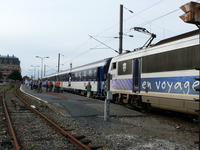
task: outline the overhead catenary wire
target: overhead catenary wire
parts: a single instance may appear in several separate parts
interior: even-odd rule
[[[94,36],[94,37],[106,32],[107,31],[114,28],[120,24],[118,22],[117,24],[113,25],[110,27],[100,32],[95,35]],[[155,6],[165,0],[160,0],[160,1],[144,9],[138,13],[136,14],[139,14]],[[86,41],[77,48],[74,50],[73,49],[73,53],[76,51],[81,47],[83,47],[81,46],[88,42],[88,40],[89,40],[91,39],[87,39]],[[133,16],[128,18],[123,21],[129,20],[129,19],[134,17],[136,15]],[[104,41],[104,43],[108,42],[109,41]],[[113,38],[112,40],[108,40],[110,41],[114,40]],[[88,50],[85,51],[88,52]],[[72,54],[71,52],[70,56]],[[77,56],[80,57],[80,55]],[[97,45],[96,47],[98,47]]]
[[[136,13],[132,16],[125,19],[123,20],[126,21],[136,16],[137,15],[138,15],[144,12],[145,11],[146,11],[151,8],[155,6],[164,1],[166,0],[160,0],[160,1],[144,9],[137,13]]]
[[[141,19],[142,17],[140,16],[139,15],[140,14],[148,10],[166,0],[161,0],[157,2],[156,3],[151,5],[152,6],[147,7],[139,12],[134,14],[134,15],[123,20],[123,22],[129,20],[134,17],[138,15],[140,17]],[[169,15],[179,10],[180,9],[176,9],[176,10],[169,12],[168,13],[163,15],[151,20],[152,21],[149,21],[143,18],[143,20],[147,21],[146,22],[138,26],[145,26],[145,25],[153,22]],[[118,23],[114,25],[94,35],[93,37],[102,37],[104,36],[100,36],[101,34],[106,32],[114,28],[120,24]],[[81,56],[85,53],[89,52],[92,49],[89,49],[85,51],[79,55],[78,55],[71,59],[72,60],[73,60]],[[91,39],[87,39],[86,41],[77,48],[74,50],[73,51],[70,55],[72,54],[85,44]],[[103,43],[107,43],[114,40],[114,37],[112,40],[111,36],[109,36],[111,39],[103,41]],[[124,34],[125,33],[129,33],[130,32],[130,28],[129,30],[125,30]],[[102,44],[98,44],[100,45],[95,46],[95,48],[97,48]],[[160,26],[154,25],[158,27]],[[162,28],[165,30],[167,29]],[[105,35],[104,37],[107,38]],[[116,33],[115,36],[117,35]],[[200,0],[196,0],[198,1]]]
[[[66,58],[73,54],[84,45],[90,40],[90,38],[86,40],[82,43],[82,44],[77,47],[78,48],[73,49],[71,54],[67,54],[69,55],[65,58],[68,59]],[[70,60],[67,60],[63,63],[65,63]]]
[[[93,37],[95,37],[101,34],[106,32],[107,31],[112,29],[119,25],[119,23],[117,23],[104,30],[94,35]],[[154,4],[144,9],[138,13],[137,14],[139,14],[145,11],[146,11],[151,8],[157,5],[163,1],[165,0],[159,0],[161,1],[157,2]],[[87,41],[91,39],[87,39],[86,41],[77,48],[76,47],[75,51],[79,49],[81,46],[87,42],[89,42]],[[123,20],[126,21],[136,16],[136,14],[132,16],[126,19]],[[107,42],[105,41],[104,41],[105,43]],[[113,38],[112,40],[114,40]],[[111,41],[110,39],[109,41]],[[73,52],[74,54],[74,51]]]
[[[136,16],[138,16],[144,20],[146,21],[146,23],[139,25],[136,26],[146,26],[144,25],[149,24],[157,20],[167,16],[178,11],[179,9],[174,10],[170,12],[168,12],[168,13],[163,15],[151,20],[152,21],[147,21],[149,20],[145,19],[139,15],[141,13],[155,6],[164,1],[165,0],[162,0],[150,6],[143,10],[138,13],[137,13],[132,16],[128,18],[123,20],[124,21],[126,21]],[[126,34],[130,32],[130,29],[127,30],[126,28],[124,33]],[[153,24],[153,25],[158,27],[164,30],[166,30],[166,29],[163,28],[155,24]],[[173,32],[168,30],[166,31]],[[95,37],[97,36],[99,35],[95,35]],[[105,43],[107,42],[105,41],[104,41]]]
[[[152,24],[152,22],[154,22],[160,19],[169,15],[178,11],[180,9],[175,9],[177,10],[174,10],[170,12],[168,12],[168,13],[163,15],[151,20],[152,21],[149,21],[146,19],[140,16],[138,16],[147,22],[142,24],[136,25],[137,26],[142,27],[148,24],[151,24],[158,27],[159,28],[164,29],[162,30],[166,30],[166,29],[159,26],[155,24]],[[125,32],[126,34],[130,32],[132,30],[128,29],[125,29]],[[167,30],[169,32],[173,32],[168,30]]]
[[[116,50],[109,46],[99,40],[95,38],[90,35],[89,34],[90,38],[92,38],[102,44],[108,48],[113,50],[114,51],[118,53]]]

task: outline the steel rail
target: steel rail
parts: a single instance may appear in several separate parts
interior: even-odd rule
[[[63,135],[67,137],[68,141],[69,141],[75,146],[79,149],[82,150],[91,150],[91,149],[81,142],[74,137],[69,133],[64,130],[55,123],[49,119],[44,115],[35,109],[30,106],[25,100],[24,102],[24,99],[20,97],[16,91],[15,92],[16,96],[30,109],[40,116],[53,126],[55,128],[60,131]]]
[[[15,150],[20,150],[20,148],[15,134],[12,124],[8,111],[7,106],[5,102],[4,96],[2,96],[3,98],[3,104],[6,116],[8,124],[9,129],[13,140],[13,143]]]

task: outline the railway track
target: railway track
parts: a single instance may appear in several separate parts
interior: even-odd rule
[[[5,86],[1,86],[0,89],[0,119],[1,117],[0,122],[1,127],[0,138],[0,149],[7,149],[11,150],[13,149],[12,142],[12,137],[9,133],[9,129],[8,129],[6,117],[3,105],[3,92],[4,94],[6,90],[7,91],[10,87],[11,89],[11,87],[7,85]]]
[[[99,149],[103,146],[96,146],[92,145],[88,146],[86,145],[92,142],[86,139],[84,135],[76,135],[73,133],[73,127],[69,125],[67,127],[61,124],[66,122],[63,122],[58,119],[58,115],[50,109],[45,104],[36,102],[36,101],[25,95],[18,89],[16,90],[12,89],[3,94],[2,93],[2,98],[3,106],[5,110],[5,115],[7,119],[9,124],[9,130],[12,136],[7,141],[7,145],[4,141],[4,145],[0,145],[5,149],[6,148],[11,149],[11,143],[14,145],[13,148],[18,150],[19,149],[49,149],[79,149],[84,150]]]

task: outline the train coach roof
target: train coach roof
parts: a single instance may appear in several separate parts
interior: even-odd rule
[[[196,30],[189,32],[179,35],[169,38],[162,40],[155,44],[153,45],[156,46],[167,43],[178,40],[192,36],[199,34],[199,30]]]
[[[73,68],[71,69],[73,70],[69,69],[68,69],[58,73],[54,73],[50,75],[45,76],[44,78],[47,78],[52,77],[56,75],[57,77],[57,75],[61,75],[75,71],[87,69],[87,67],[91,68],[92,67],[96,68],[94,67],[104,66],[106,62],[110,61],[112,58],[111,56],[110,58],[108,58],[94,62],[80,66]]]
[[[94,62],[80,66],[73,68],[71,69],[74,70],[81,68],[84,68],[88,66],[93,66],[94,64],[94,67],[97,67],[105,65],[106,62],[112,59],[110,58],[112,57],[108,58]]]

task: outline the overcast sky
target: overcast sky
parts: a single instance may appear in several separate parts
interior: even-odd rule
[[[154,43],[170,37],[197,29],[195,25],[185,23],[178,17],[184,13],[179,7],[189,2],[188,0],[106,0],[0,0],[0,55],[13,55],[19,58],[21,62],[22,75],[32,76],[34,68],[30,65],[38,66],[37,73],[41,70],[41,59],[34,57],[37,56],[44,57],[48,56],[49,58],[45,58],[43,63],[48,66],[46,69],[46,74],[50,74],[56,72],[58,64],[58,54],[61,54],[60,64],[62,64],[60,70],[64,70],[70,67],[70,61],[74,67],[106,58],[115,56],[118,54],[113,50],[118,50],[119,44],[119,40],[113,37],[118,37],[119,33],[119,12],[120,4],[124,5],[123,14],[124,19],[123,26],[124,24],[123,30],[124,34],[135,36],[133,38],[123,35],[123,50],[133,50],[134,48],[141,47],[148,39],[150,36],[130,29],[134,27],[142,27],[157,35],[157,38],[152,42]],[[96,40],[99,40],[113,49],[110,49]],[[89,35],[95,37],[90,39]],[[133,13],[129,12],[128,9],[133,11]]]

